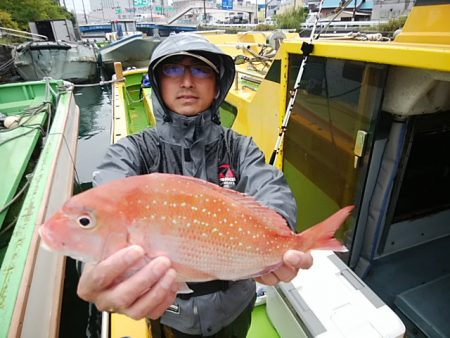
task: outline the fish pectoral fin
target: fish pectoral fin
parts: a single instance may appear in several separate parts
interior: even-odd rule
[[[193,290],[189,288],[189,286],[184,282],[178,282],[177,285],[178,285],[178,289],[177,294],[188,294],[193,293]]]
[[[273,265],[265,267],[264,269],[256,273],[245,276],[240,279],[243,279],[256,278],[261,276],[272,272],[279,268],[282,264],[282,262],[280,262]]]

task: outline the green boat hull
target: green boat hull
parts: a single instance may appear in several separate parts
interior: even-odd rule
[[[0,196],[1,220],[0,237],[3,248],[0,273],[0,337],[17,336],[50,337],[56,336],[59,328],[59,312],[61,300],[65,259],[41,249],[36,227],[59,208],[66,199],[71,196],[74,178],[74,162],[78,133],[79,111],[68,83],[50,80],[10,84],[0,86],[0,112],[9,116],[19,116],[21,125],[12,130],[2,129],[0,135],[0,173],[1,171]]]

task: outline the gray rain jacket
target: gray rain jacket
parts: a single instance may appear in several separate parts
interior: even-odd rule
[[[103,161],[94,173],[94,186],[119,178],[156,172],[185,175],[200,178],[225,187],[253,196],[263,204],[275,210],[284,217],[293,229],[295,225],[297,210],[295,199],[281,172],[272,166],[265,163],[264,155],[251,138],[240,135],[232,130],[221,126],[218,110],[233,83],[235,71],[233,59],[203,37],[192,33],[182,33],[168,37],[154,51],[149,67],[153,91],[153,109],[158,122],[156,128],[146,130],[136,135],[129,136],[110,146]],[[161,99],[157,79],[152,73],[153,66],[160,58],[179,51],[199,52],[204,56],[212,52],[220,62],[219,96],[210,109],[196,116],[190,117],[182,116],[168,110]],[[231,323],[245,308],[255,295],[255,284],[252,279],[229,282],[229,289],[186,299],[176,298],[177,313],[168,310],[161,318],[162,323],[185,333],[207,336],[212,335]]]

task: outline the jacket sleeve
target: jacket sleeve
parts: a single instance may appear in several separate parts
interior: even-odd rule
[[[139,149],[136,144],[129,138],[124,138],[117,143],[110,146],[109,147],[102,161],[93,173],[93,186],[97,186],[117,179],[138,175],[141,170],[141,163]]]
[[[238,144],[239,150],[237,153],[239,157],[239,180],[237,190],[245,193],[254,197],[264,205],[275,210],[287,220],[291,228],[295,229],[297,218],[297,206],[295,198],[285,179],[284,174],[279,170],[273,166],[266,163],[264,154],[258,147],[251,138],[245,137],[240,137]]]

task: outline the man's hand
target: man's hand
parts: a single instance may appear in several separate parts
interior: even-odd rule
[[[144,250],[138,246],[130,246],[119,251],[97,264],[87,264],[80,279],[77,292],[80,298],[96,304],[97,308],[101,311],[115,312],[124,314],[134,319],[140,319],[146,317],[153,319],[159,318],[174,301],[178,289],[175,270],[171,268],[171,261],[165,257],[157,257],[144,265]],[[142,268],[136,269],[136,266],[143,266]],[[137,271],[130,275],[129,271]]]
[[[312,265],[313,259],[310,253],[304,253],[300,251],[292,250],[288,250],[283,257],[283,264],[276,270],[264,275],[257,278],[256,279],[257,282],[267,285],[274,285],[280,282],[287,282],[291,281],[295,277],[296,277],[300,269],[309,269]]]

